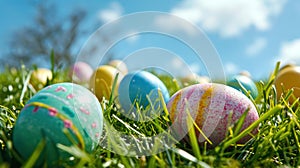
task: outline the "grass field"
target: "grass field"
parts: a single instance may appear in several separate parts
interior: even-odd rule
[[[255,122],[246,130],[242,132],[238,132],[238,128],[239,122],[228,130],[227,137],[221,144],[212,149],[200,146],[195,142],[195,135],[193,131],[189,134],[191,141],[188,143],[183,141],[179,142],[175,145],[167,146],[165,151],[151,156],[131,157],[116,154],[100,146],[92,153],[86,153],[75,146],[67,147],[63,149],[74,155],[68,160],[61,161],[60,165],[63,167],[167,167],[297,167],[300,163],[300,109],[298,105],[298,100],[292,104],[288,104],[287,100],[292,96],[292,91],[288,91],[279,99],[276,98],[276,91],[274,87],[273,82],[279,68],[279,64],[277,64],[274,71],[267,80],[256,82],[259,89],[259,96],[253,101],[258,109],[260,118]],[[38,148],[29,160],[23,160],[14,149],[12,141],[12,133],[15,121],[24,105],[35,93],[28,85],[29,74],[31,68],[22,66],[18,68],[7,68],[0,75],[0,167],[31,167],[35,162],[42,147]],[[132,121],[122,116],[112,99],[103,103],[104,111],[104,116],[117,130],[134,137],[139,135],[148,136],[155,135],[166,128],[170,123],[168,113],[157,118],[150,122],[138,122]],[[70,81],[67,75],[67,71],[53,68],[54,78],[47,84]],[[235,143],[244,135],[248,133],[259,125],[259,133],[244,145]],[[171,94],[180,89],[180,86],[175,84],[172,79],[165,77],[160,77],[166,84]],[[108,132],[104,130],[103,137],[109,136]],[[126,141],[119,141],[126,145]]]

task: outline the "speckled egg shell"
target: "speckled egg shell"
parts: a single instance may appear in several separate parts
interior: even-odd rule
[[[90,65],[84,62],[78,61],[72,66],[70,70],[69,75],[74,83],[83,84],[88,83],[93,73],[93,70]]]
[[[188,110],[198,126],[213,143],[211,146],[216,146],[223,140],[224,140],[228,125],[230,125],[228,121],[236,122],[248,107],[249,111],[242,127],[242,131],[259,118],[256,108],[250,100],[242,93],[230,87],[220,84],[205,83],[207,84],[198,84],[187,87],[179,91],[173,95],[167,105],[168,110],[170,114],[170,118],[172,122],[172,129],[178,137],[184,138],[188,132],[187,123],[187,110]],[[199,144],[201,144],[207,140],[203,136],[197,132],[198,140]],[[247,135],[238,142],[243,143],[251,138]],[[232,119],[229,118],[231,111],[232,113]],[[251,133],[255,134],[258,130],[255,130]]]
[[[168,102],[169,98],[170,97],[167,89],[163,82],[157,77],[151,73],[146,71],[137,71],[129,73],[123,78],[123,79],[120,84],[120,86],[118,90],[119,94],[119,101],[122,107],[125,111],[129,111],[132,107],[136,107],[132,105],[138,103],[141,107],[146,108],[149,104],[149,100],[148,102],[147,95],[148,95],[150,99],[153,104],[158,100],[160,100],[159,97],[158,90],[160,90],[163,96],[165,102]],[[160,102],[156,105],[162,107]]]
[[[21,156],[26,160],[30,157],[41,140],[45,138],[46,144],[44,151],[40,157],[39,162],[40,164],[45,158],[49,165],[54,165],[59,160],[68,158],[69,154],[57,148],[57,143],[68,146],[73,145],[63,131],[64,128],[68,130],[70,134],[75,141],[77,146],[86,151],[90,152],[94,150],[98,143],[103,129],[103,121],[102,110],[96,97],[87,89],[79,85],[71,83],[59,83],[47,87],[40,91],[30,99],[20,113],[13,130],[13,142],[14,146]]]
[[[122,75],[126,75],[128,72],[127,66],[126,65],[123,61],[119,60],[113,60],[111,61],[107,64],[116,68],[121,72],[124,74]]]
[[[241,86],[239,85],[239,81],[241,85],[248,91],[250,91],[250,95],[255,99],[258,95],[258,91],[256,86],[252,79],[247,76],[243,75],[235,75],[237,76],[233,76],[227,83],[227,85],[232,87],[244,93],[245,94],[246,94],[243,90]]]
[[[30,82],[35,89],[38,90],[42,89],[46,83],[48,78],[48,80],[51,80],[53,76],[53,75],[51,71],[51,70],[44,68],[39,68],[35,70],[34,70],[31,75]]]
[[[282,94],[290,89],[294,89],[293,93],[295,97],[295,98],[292,98],[292,96],[289,100],[290,103],[292,103],[296,100],[294,99],[300,97],[300,67],[298,66],[287,65],[287,66],[281,69],[278,74],[274,81],[277,93],[277,98],[279,99]]]
[[[111,94],[116,97],[118,94],[118,90],[119,84],[123,77],[122,73],[120,71],[113,67],[108,65],[104,65],[99,67],[98,68],[93,74],[90,83],[90,87],[93,92],[97,97],[99,101],[103,101],[103,97],[107,100],[109,100]],[[115,87],[113,92],[112,90],[113,84],[117,74],[119,74],[116,82],[116,86]]]

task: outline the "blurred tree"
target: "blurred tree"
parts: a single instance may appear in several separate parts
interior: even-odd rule
[[[10,43],[10,49],[8,57],[9,59],[5,61],[11,65],[19,65],[21,60],[25,65],[30,65],[34,63],[39,65],[42,61],[46,62],[50,60],[49,56],[52,49],[54,50],[55,56],[55,61],[56,65],[69,66],[73,62],[74,56],[79,49],[74,48],[80,37],[84,32],[81,27],[85,18],[86,14],[85,10],[79,9],[73,10],[68,16],[64,17],[59,16],[55,5],[43,2],[36,4],[36,16],[33,23],[25,27],[18,30],[13,34],[12,39]]]

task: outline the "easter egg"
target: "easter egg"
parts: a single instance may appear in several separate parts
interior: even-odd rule
[[[39,68],[35,70],[34,70],[31,75],[30,82],[35,89],[38,90],[42,89],[46,84],[47,82],[47,80],[51,80],[53,76],[51,70],[44,68]]]
[[[169,112],[172,123],[172,130],[177,137],[188,139],[186,136],[189,130],[187,124],[188,112],[197,125],[203,132],[206,137],[213,143],[207,145],[210,147],[218,145],[221,141],[225,139],[228,126],[233,125],[242,115],[248,108],[249,110],[243,123],[241,130],[246,128],[259,118],[257,110],[251,101],[245,95],[233,88],[222,84],[206,83],[204,84],[197,84],[189,86],[180,90],[173,95],[167,104],[167,108]],[[195,129],[199,144],[203,144],[207,139]],[[240,139],[239,143],[243,143],[249,140],[252,137],[248,135]],[[257,129],[254,129],[251,134],[256,134]]]
[[[102,110],[96,97],[87,89],[79,85],[71,83],[60,83],[58,84],[50,85],[40,91],[29,100],[21,111],[18,117],[13,130],[13,143],[16,150],[17,150],[24,160],[26,160],[30,158],[39,143],[44,139],[46,144],[40,156],[37,164],[42,164],[42,162],[47,162],[48,166],[57,164],[61,160],[67,160],[71,155],[56,146],[60,144],[67,146],[75,145],[87,152],[92,152],[96,147],[99,141],[103,127],[103,117]],[[64,129],[68,132],[69,136],[63,131]]]
[[[70,70],[69,75],[72,79],[73,82],[76,83],[80,84],[84,84],[88,83],[93,73],[93,70],[90,65],[84,62],[78,61],[80,62],[77,62],[72,66]]]
[[[99,67],[98,68],[93,74],[91,78],[90,85],[91,89],[94,93],[100,102],[101,101],[103,100],[103,96],[106,100],[109,100],[111,94],[113,93],[114,96],[117,96],[119,84],[123,76],[121,72],[112,66],[104,65]],[[116,82],[116,86],[115,87],[113,92],[112,90],[113,84],[117,74],[119,74]]]
[[[161,99],[159,98],[159,94],[158,92],[160,91],[165,102],[168,102],[169,98],[169,94],[167,89],[163,82],[157,77],[151,73],[146,71],[137,71],[126,74],[120,84],[120,86],[118,90],[119,96],[119,101],[121,105],[122,108],[127,112],[131,112],[131,110],[135,111],[136,107],[136,104],[138,104],[140,109],[140,107],[144,109],[151,103],[155,109],[157,109],[162,108]]]
[[[240,72],[239,75],[247,76],[247,77],[251,78],[251,75],[249,71],[244,70]]]
[[[300,66],[287,65],[280,70],[277,76],[274,81],[277,93],[277,98],[279,99],[282,94],[287,92],[289,89],[293,89],[294,90],[293,92],[294,98],[292,96],[289,100],[290,103],[292,103],[296,100],[294,99],[299,97],[300,97]]]
[[[108,65],[115,67],[117,69],[124,74],[124,75],[128,73],[128,70],[126,65],[123,61],[119,60],[113,60],[109,62]]]
[[[209,83],[210,81],[209,77],[205,76],[199,76],[198,74],[192,73],[194,74],[191,74],[182,78],[181,79],[182,84],[185,86],[187,86],[193,84],[205,83]]]
[[[258,91],[256,85],[252,79],[247,76],[243,75],[234,75],[227,83],[227,85],[236,89],[244,93],[244,94],[248,94],[246,93],[245,93],[240,85],[240,84],[248,91],[250,91],[250,95],[255,99],[258,95]]]

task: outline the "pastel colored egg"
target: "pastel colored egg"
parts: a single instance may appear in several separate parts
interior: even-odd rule
[[[251,75],[249,71],[244,70],[240,72],[239,75],[247,76],[247,77],[251,78]]]
[[[128,73],[123,79],[120,84],[120,86],[118,90],[119,94],[119,101],[121,105],[121,106],[126,112],[130,112],[132,110],[134,111],[136,107],[136,103],[137,105],[138,103],[139,107],[145,109],[150,103],[155,107],[153,108],[157,109],[162,107],[161,100],[159,97],[159,90],[162,94],[163,98],[165,102],[168,102],[169,98],[169,94],[167,89],[163,82],[157,77],[151,73],[146,71],[136,71],[134,72]]]
[[[35,89],[38,90],[42,89],[45,86],[47,82],[47,80],[51,80],[53,76],[52,72],[51,71],[51,70],[44,68],[39,68],[35,70],[34,70],[31,75],[30,82]]]
[[[102,101],[104,97],[107,100],[109,100],[111,94],[113,93],[113,96],[117,96],[118,94],[118,90],[119,84],[123,77],[122,73],[114,67],[106,65],[105,65],[98,67],[98,68],[93,74],[91,78],[90,85],[91,89],[94,93],[100,102],[101,101]],[[113,92],[112,90],[113,84],[117,74],[119,74],[116,82],[116,86],[115,87]]]
[[[255,99],[258,95],[258,90],[256,86],[256,85],[252,79],[247,76],[243,75],[234,75],[227,83],[227,85],[236,89],[244,93],[244,94],[248,94],[246,93],[245,93],[240,85],[240,84],[248,91],[250,91],[250,95]]]
[[[289,100],[290,103],[293,103],[295,100],[295,98],[299,98],[300,96],[300,68],[299,66],[287,65],[280,70],[277,76],[274,81],[277,93],[278,99],[282,96],[282,94],[287,92],[287,91],[291,89],[295,90],[293,91],[294,99],[292,96]]]
[[[126,73],[127,75],[128,71],[126,64],[122,61],[120,60],[113,60],[111,61],[107,64],[116,68],[125,75]]]
[[[37,166],[41,166],[42,162],[46,161],[50,168],[60,160],[67,160],[71,155],[57,147],[58,144],[68,146],[75,145],[84,150],[87,152],[92,152],[96,147],[100,139],[103,127],[103,119],[102,110],[96,97],[87,89],[79,85],[71,83],[60,83],[58,84],[50,85],[40,91],[29,100],[21,111],[15,124],[13,131],[13,143],[15,148],[24,160],[28,160],[35,150],[38,144],[44,139],[46,144],[38,160]],[[65,129],[74,141],[74,144],[63,131]]]
[[[69,75],[74,83],[80,84],[84,84],[88,83],[93,73],[93,70],[90,65],[84,62],[78,61],[80,62],[77,62],[72,66],[70,70]]]
[[[207,83],[211,82],[210,81],[209,77],[205,76],[199,76],[198,74],[192,73],[194,74],[191,74],[180,79],[183,85],[186,86],[193,84]]]
[[[195,84],[180,90],[172,96],[167,105],[167,108],[169,112],[172,123],[171,129],[178,139],[183,138],[187,139],[188,130],[187,122],[188,116],[188,112],[197,125],[203,132],[206,137],[212,142],[212,145],[208,144],[209,148],[218,145],[221,141],[225,139],[227,130],[229,125],[233,125],[247,109],[249,109],[241,129],[242,131],[259,118],[257,110],[251,101],[243,94],[237,90],[222,84],[206,83],[204,84]],[[196,135],[197,135],[199,144],[203,144],[206,140],[204,136],[196,130]],[[244,143],[252,137],[248,135],[240,139],[239,143]],[[251,132],[254,134],[258,131],[256,129]]]

